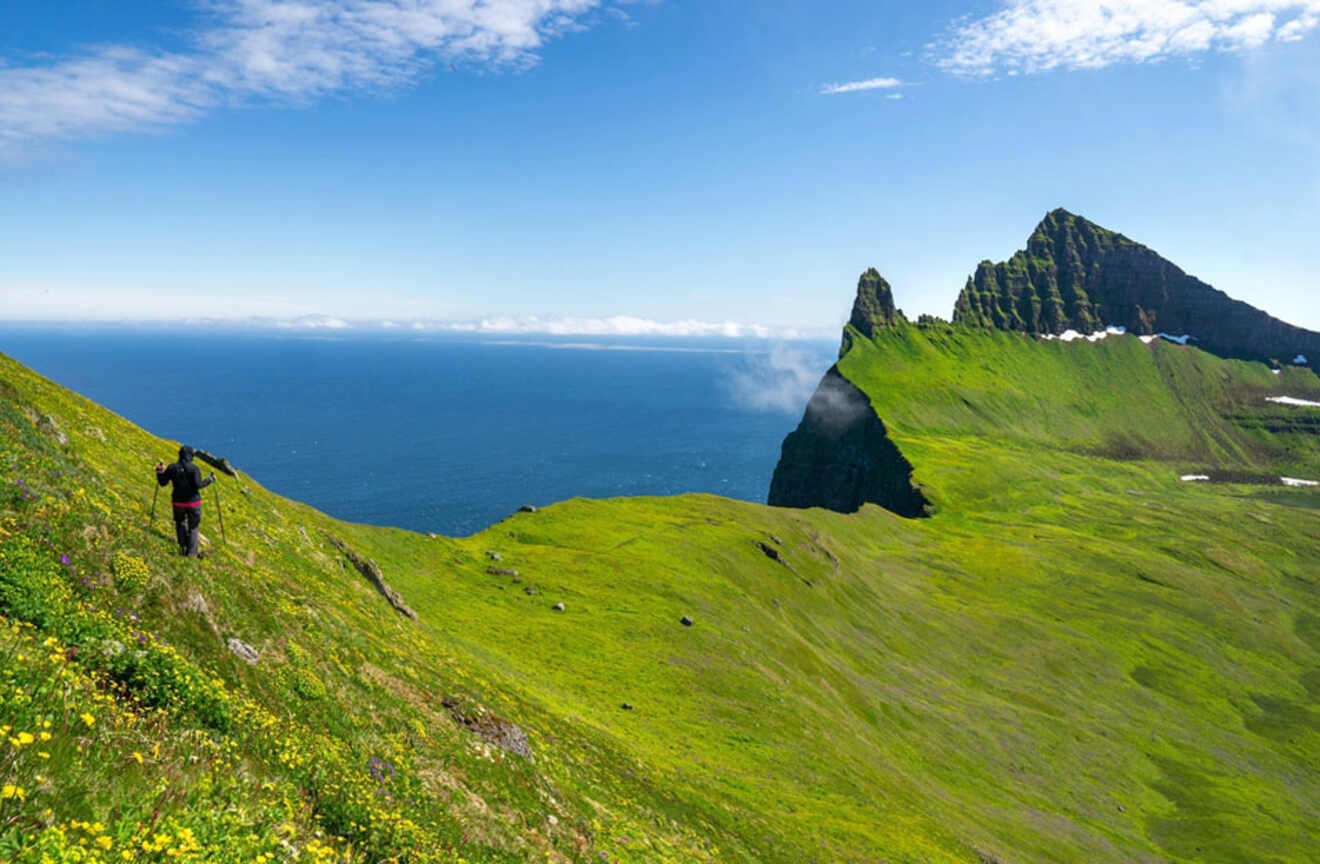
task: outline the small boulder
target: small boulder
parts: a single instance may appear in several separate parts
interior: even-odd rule
[[[258,663],[259,657],[259,652],[252,646],[234,637],[229,637],[226,642],[227,646],[232,653],[240,659],[249,664],[254,666]]]
[[[511,576],[515,577],[519,576],[519,571],[512,569],[504,568],[488,567],[486,572],[490,575],[501,576]]]
[[[524,589],[524,593],[529,596],[533,596],[539,593],[534,586],[528,586]]]
[[[490,560],[497,562],[502,561],[502,557],[500,553],[495,551],[489,551],[487,554]]]
[[[551,608],[555,611],[561,612],[566,611],[566,605],[562,602],[558,602]]]
[[[519,508],[518,513],[537,513],[537,508],[532,505],[524,505]]]
[[[783,541],[777,536],[773,534],[769,534],[769,539],[775,544],[779,546],[783,546]]]
[[[625,711],[631,711],[635,710],[634,706],[626,702],[621,704],[621,709]]]
[[[691,627],[694,623],[693,619],[688,616],[683,616],[680,620],[681,624],[686,627]]]

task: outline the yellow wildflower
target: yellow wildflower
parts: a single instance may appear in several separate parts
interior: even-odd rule
[[[113,842],[109,836],[106,835],[102,835],[97,838],[96,843],[102,850],[108,850],[112,848]]]
[[[89,729],[95,725],[96,719],[89,713],[85,712],[80,715],[80,718]]]
[[[26,800],[26,792],[23,787],[11,784],[7,784],[0,788],[0,798],[5,800],[15,798],[21,801]]]
[[[139,752],[135,751],[131,754],[138,764],[143,764],[144,760],[143,755]]]

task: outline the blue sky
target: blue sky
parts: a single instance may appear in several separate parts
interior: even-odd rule
[[[173,4],[10,0],[0,30],[0,318],[82,319],[240,317],[481,321],[514,330],[708,332],[705,321],[832,334],[847,314],[858,272],[874,264],[892,283],[906,312],[945,315],[976,262],[1010,256],[1045,212],[1061,205],[1149,245],[1207,282],[1297,324],[1320,327],[1320,0],[1018,0],[914,3],[709,0],[219,0]]]

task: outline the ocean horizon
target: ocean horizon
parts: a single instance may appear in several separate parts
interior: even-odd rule
[[[796,426],[812,389],[836,356],[837,344],[819,341],[777,342],[699,337],[580,336],[315,332],[11,323],[0,326],[0,351],[156,434],[222,455],[261,485],[345,520],[455,536],[478,532],[524,505],[543,506],[571,498],[705,493],[764,502],[783,439]],[[144,502],[151,494],[151,465],[143,465]]]

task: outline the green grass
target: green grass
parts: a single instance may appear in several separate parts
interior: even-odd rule
[[[782,510],[706,496],[567,501],[458,540],[339,522],[243,480],[221,479],[229,544],[218,543],[213,499],[206,502],[207,560],[176,559],[164,519],[147,525],[152,465],[175,448],[4,358],[0,365],[0,585],[13,648],[0,647],[0,724],[31,732],[47,719],[68,732],[38,771],[27,744],[0,770],[26,794],[0,808],[0,852],[19,861],[67,860],[94,822],[139,860],[167,859],[150,837],[189,830],[196,846],[183,860],[246,860],[311,847],[310,855],[339,860],[861,862],[1310,862],[1320,798],[1320,495],[1304,489],[1179,483],[1182,469],[1243,466],[1320,479],[1317,444],[1263,397],[1320,394],[1317,379],[1132,339],[1066,345],[942,325],[881,330],[873,343],[855,333],[840,370],[865,390],[940,507],[933,520],[907,521],[868,505],[858,515]],[[533,762],[491,748],[451,718],[443,699],[460,696],[528,729]],[[327,532],[377,563],[420,620],[400,617],[326,539]],[[133,633],[153,633],[133,676],[97,648]],[[231,636],[257,646],[262,660],[249,668],[224,647]],[[59,668],[77,699],[39,688]],[[62,446],[36,422],[48,413],[70,439]],[[493,550],[521,581],[486,573]],[[370,774],[372,757],[396,767],[387,785]],[[56,637],[63,660],[32,647]],[[78,730],[82,711],[113,719]]]

